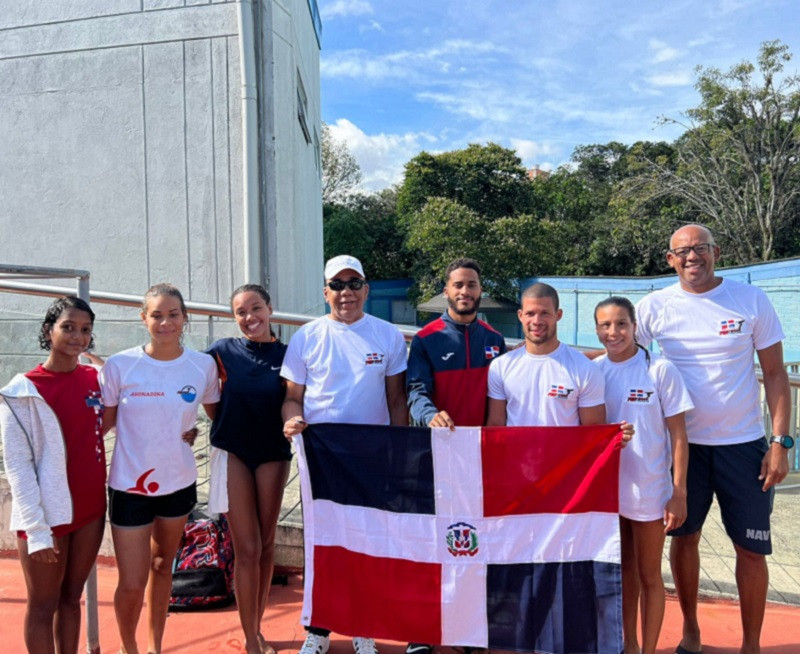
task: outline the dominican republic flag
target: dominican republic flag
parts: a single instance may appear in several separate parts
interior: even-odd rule
[[[621,436],[617,425],[567,428],[419,428],[323,424],[310,426],[295,441],[299,456],[305,539],[305,592],[301,622],[343,634],[401,641],[555,653],[618,654],[622,650],[620,549],[618,521],[618,471]]]

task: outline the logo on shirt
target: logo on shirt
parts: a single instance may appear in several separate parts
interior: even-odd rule
[[[736,320],[730,319],[728,320],[722,320],[719,335],[723,335],[721,336],[732,334],[741,333],[744,320]]]
[[[163,397],[165,396],[164,392],[160,391],[135,391],[130,393],[130,397]]]
[[[568,399],[569,395],[575,390],[572,388],[568,388],[562,385],[551,385],[550,390],[547,395],[547,397],[555,398],[564,400]]]
[[[104,461],[105,455],[104,443],[102,433],[103,407],[100,391],[94,390],[90,390],[85,400],[87,407],[93,410],[95,415],[95,433],[96,439],[95,450],[96,460],[99,462]]]
[[[190,385],[186,385],[177,392],[185,402],[190,403],[194,402],[197,396],[196,388]]]
[[[157,492],[160,486],[157,482],[153,481],[147,484],[145,484],[147,477],[154,472],[155,468],[151,468],[144,473],[137,479],[135,486],[127,489],[126,492],[148,495]]]
[[[500,355],[499,346],[485,346],[485,359],[492,359]]]
[[[382,363],[385,355],[382,353],[367,353],[365,362],[367,365],[378,364]]]
[[[475,556],[478,551],[478,539],[475,527],[465,522],[459,522],[447,526],[446,541],[448,550],[454,557],[463,556]]]
[[[640,389],[630,389],[629,394],[627,400],[629,402],[641,402],[648,403],[650,398],[654,393],[654,391],[647,391]]]
[[[444,361],[450,360],[449,359],[455,354],[454,352],[450,352],[440,358]]]

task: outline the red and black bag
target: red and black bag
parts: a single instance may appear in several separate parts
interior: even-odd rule
[[[173,566],[173,576],[172,589],[169,607],[173,610],[187,610],[217,607],[229,605],[234,601],[233,576],[234,558],[231,537],[227,521],[222,514],[218,520],[202,517],[197,517],[193,514],[187,522]]]

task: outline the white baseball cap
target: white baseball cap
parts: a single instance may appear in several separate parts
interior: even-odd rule
[[[343,270],[350,269],[358,273],[361,277],[365,277],[361,262],[356,258],[350,255],[339,255],[328,260],[325,266],[324,272],[324,276],[326,280],[332,279],[336,275]]]

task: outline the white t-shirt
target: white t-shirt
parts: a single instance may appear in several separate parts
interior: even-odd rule
[[[602,373],[587,357],[561,342],[555,351],[546,355],[535,355],[528,353],[524,347],[517,348],[491,362],[488,377],[488,397],[507,401],[507,426],[576,426],[580,424],[579,409],[596,406],[604,404],[604,381]]]
[[[688,293],[677,284],[649,294],[637,304],[638,340],[644,346],[656,340],[664,356],[676,366],[681,374],[696,408],[687,413],[687,433],[690,444],[721,445],[748,442],[763,436],[759,389],[754,366],[754,353],[783,340],[784,336],[777,314],[763,291],[757,287],[723,278],[723,282],[709,292],[698,294]]]
[[[194,427],[200,404],[217,403],[220,396],[218,370],[215,362],[209,355],[187,349],[176,360],[159,361],[146,354],[143,347],[135,347],[110,356],[100,373],[103,402],[106,407],[117,407],[116,436],[108,483],[115,490],[152,495],[166,495],[191,485],[198,477],[192,448],[182,440],[182,433]]]
[[[605,393],[607,420],[611,423],[626,421],[635,425],[635,435],[621,453],[619,503],[620,514],[632,520],[649,521],[662,518],[665,505],[672,495],[671,454],[671,438],[664,419],[692,409],[693,405],[682,379],[675,366],[664,358],[653,355],[648,368],[644,350],[639,349],[633,357],[621,363],[614,363],[604,355],[594,360],[605,376]]]
[[[393,324],[367,314],[350,325],[323,316],[305,325],[290,339],[280,374],[288,380],[306,386],[303,404],[304,419],[309,423],[391,424],[384,378],[402,373],[406,370],[407,353],[403,336]]]

